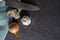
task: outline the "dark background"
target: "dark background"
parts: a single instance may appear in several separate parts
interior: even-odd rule
[[[21,14],[22,13],[25,13],[23,14],[28,13],[30,15],[32,22],[29,26],[25,26],[21,24],[20,19],[18,21],[20,25],[20,36],[21,37],[17,38],[13,35],[9,33],[7,35],[5,40],[60,40],[60,0],[21,0],[24,2],[34,5],[38,6],[40,9],[41,10],[37,11],[34,12],[22,10]]]

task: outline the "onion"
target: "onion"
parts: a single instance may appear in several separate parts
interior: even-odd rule
[[[9,27],[9,32],[16,35],[16,37],[19,37],[19,25],[16,23],[14,22],[10,24]]]

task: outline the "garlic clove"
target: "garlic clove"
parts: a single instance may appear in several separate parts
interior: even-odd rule
[[[27,26],[31,24],[31,19],[27,16],[23,16],[21,20],[22,24]]]

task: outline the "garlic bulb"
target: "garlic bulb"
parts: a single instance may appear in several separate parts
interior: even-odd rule
[[[21,20],[22,24],[27,26],[31,24],[31,19],[27,16],[23,16]]]
[[[9,26],[9,32],[16,35],[16,37],[19,37],[19,31],[18,33],[19,29],[19,25],[18,24],[14,22],[15,23],[11,23]]]
[[[18,13],[16,9],[14,9],[12,10],[7,11],[7,15],[16,19],[18,19],[20,17],[19,12]]]

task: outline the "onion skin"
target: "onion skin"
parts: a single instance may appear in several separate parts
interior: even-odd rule
[[[9,32],[13,34],[17,37],[19,37],[19,25],[16,23],[14,22],[10,24],[9,27]]]

